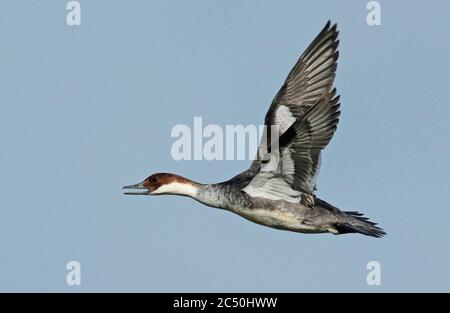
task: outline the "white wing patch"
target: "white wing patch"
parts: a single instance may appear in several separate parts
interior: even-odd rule
[[[286,180],[289,184],[292,184],[294,180],[295,169],[295,165],[290,153],[287,152],[289,151],[285,151],[282,155],[281,162],[281,174]],[[286,148],[283,150],[287,150]]]
[[[280,135],[284,133],[296,120],[296,119],[288,107],[284,105],[280,105],[277,109],[275,113],[275,115],[274,124],[279,126],[279,133]]]
[[[273,200],[283,200],[289,202],[295,203],[299,203],[301,199],[300,197],[302,193],[298,191],[291,188],[288,183],[281,178],[275,177],[274,178],[273,173],[265,172],[261,172],[256,175],[249,185],[248,185],[242,190],[246,193],[251,197],[259,197],[268,199]]]

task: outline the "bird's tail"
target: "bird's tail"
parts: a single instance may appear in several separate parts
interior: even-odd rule
[[[316,202],[317,204],[326,209],[333,212],[338,216],[339,220],[333,226],[337,234],[358,233],[378,238],[386,235],[385,231],[381,228],[375,225],[378,224],[371,221],[361,213],[356,211],[342,211],[328,203],[322,200],[316,198]],[[317,200],[319,200],[319,203],[317,203]]]
[[[385,232],[381,227],[375,226],[378,224],[371,221],[361,213],[356,211],[343,211],[342,213],[343,223],[336,223],[334,226],[337,231],[341,234],[350,233],[360,233],[365,235],[379,238],[387,234]]]

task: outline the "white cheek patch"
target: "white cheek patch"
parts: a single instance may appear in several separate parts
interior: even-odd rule
[[[157,189],[150,193],[155,195],[162,194],[170,194],[183,195],[193,197],[197,195],[198,187],[195,186],[191,184],[188,184],[176,182],[171,182],[173,183],[166,184],[161,186]]]

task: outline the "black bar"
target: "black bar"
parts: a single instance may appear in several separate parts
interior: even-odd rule
[[[105,308],[110,306],[115,309],[125,309],[136,308],[144,312],[151,312],[155,310],[166,312],[307,312],[311,310],[350,311],[375,310],[382,312],[387,309],[398,308],[412,306],[416,309],[429,309],[435,307],[442,307],[447,304],[450,299],[449,294],[385,293],[362,293],[358,294],[344,293],[305,293],[301,294],[295,293],[167,293],[138,294],[128,293],[85,293],[29,294],[1,294],[2,306],[7,307],[11,305],[15,308],[31,305],[36,308],[57,308],[59,312],[70,311],[84,312],[89,308]]]

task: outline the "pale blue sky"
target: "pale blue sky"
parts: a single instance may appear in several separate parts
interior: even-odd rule
[[[2,150],[0,157],[0,291],[343,291],[450,291],[450,186],[448,158],[450,154],[450,53],[448,1],[419,2],[403,1],[381,1],[382,26],[370,27],[366,24],[366,1],[309,1],[127,1],[82,1],[82,26],[70,27],[65,23],[66,1],[32,1],[4,0],[0,2],[0,139]],[[249,161],[175,161],[170,158],[171,128],[178,123],[192,125],[193,116],[202,116],[205,124],[260,124],[271,101],[294,62],[329,19],[339,24],[341,43],[336,85],[342,97],[342,115],[338,131],[324,153],[317,195],[345,210],[360,210],[384,227],[389,235],[381,240],[358,235],[305,235],[264,228],[232,214],[204,206],[184,197],[123,197],[120,186],[137,182],[156,171],[172,171],[202,182],[222,181],[249,167]],[[78,260],[82,267],[82,286],[69,288],[65,281],[67,261]],[[370,287],[366,284],[366,263],[372,259],[382,263],[382,286]]]

